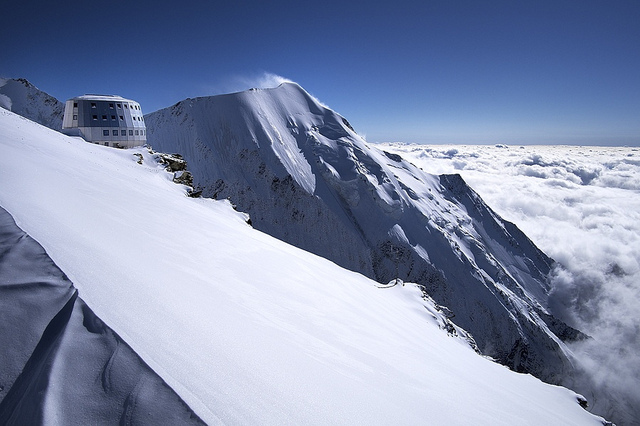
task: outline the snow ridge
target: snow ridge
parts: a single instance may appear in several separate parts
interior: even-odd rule
[[[397,278],[418,283],[440,304],[446,306],[455,314],[456,322],[473,335],[482,351],[518,371],[527,371],[553,382],[571,371],[570,353],[551,328],[558,331],[570,328],[559,321],[547,321],[548,274],[553,262],[512,224],[501,219],[457,176],[436,176],[426,173],[397,155],[379,150],[369,145],[355,132],[346,119],[320,104],[297,84],[284,82],[279,87],[204,98],[189,99],[147,116],[148,141],[156,150],[181,153],[190,165],[196,183],[207,197],[228,198],[241,210],[247,212],[256,228],[382,282]]]
[[[126,343],[97,317],[78,295],[72,284],[54,263],[39,244],[17,227],[11,216],[0,206],[0,309],[4,316],[0,329],[0,424],[94,424],[99,423],[204,424],[185,404],[131,349]]]

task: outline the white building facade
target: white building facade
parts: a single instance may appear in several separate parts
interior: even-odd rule
[[[137,102],[114,95],[83,95],[66,101],[62,128],[62,132],[68,135],[81,137],[89,142],[112,147],[127,148],[146,144],[146,128],[141,108]]]

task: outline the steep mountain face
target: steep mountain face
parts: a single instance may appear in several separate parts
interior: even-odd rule
[[[207,424],[354,424],[603,425],[604,420],[584,410],[584,398],[564,388],[545,384],[530,375],[517,374],[479,355],[469,347],[469,339],[416,284],[383,285],[251,228],[229,202],[188,197],[188,192],[146,148],[121,150],[90,144],[51,130],[6,110],[0,110],[0,150],[4,162],[0,170],[0,204],[24,231],[18,231],[11,219],[0,219],[0,313],[0,424],[179,424],[200,422],[143,366],[140,358]],[[67,276],[87,304],[81,303]]]
[[[472,333],[482,351],[518,371],[527,371],[554,382],[571,370],[568,351],[560,338],[577,338],[581,334],[552,317],[547,310],[548,285],[546,279],[553,262],[512,224],[500,219],[458,175],[435,176],[424,172],[399,156],[376,149],[359,137],[344,118],[322,105],[296,84],[286,83],[276,88],[187,100],[147,116],[148,142],[157,150],[182,154],[204,196],[228,198],[241,210],[250,214],[253,226],[287,242],[327,258],[342,266],[383,282],[396,278],[419,283],[440,304],[449,307],[458,324]]]
[[[18,79],[0,79],[0,107],[4,108],[38,123],[55,130],[61,130],[64,111],[64,104],[55,98],[40,90],[25,79]]]
[[[100,320],[84,302],[66,276],[53,262],[39,244],[17,227],[10,214],[0,207],[0,310],[2,314],[0,325],[0,425],[57,423],[62,424],[116,424],[204,424],[163,380],[144,363],[122,339]]]

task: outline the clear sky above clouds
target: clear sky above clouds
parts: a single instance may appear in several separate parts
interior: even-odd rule
[[[260,85],[266,74],[276,74],[295,81],[349,120],[370,142],[395,141],[426,143],[593,144],[640,145],[640,0],[468,1],[461,0],[372,2],[324,1],[168,1],[48,2],[26,0],[4,2],[0,16],[0,77],[23,77],[60,100],[87,93],[119,94],[140,101],[146,114],[186,98],[241,90]]]

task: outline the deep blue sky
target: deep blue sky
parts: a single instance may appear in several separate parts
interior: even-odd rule
[[[23,77],[60,100],[86,93],[119,94],[139,101],[146,114],[186,98],[249,89],[266,72],[292,79],[349,120],[370,142],[397,141],[424,143],[591,144],[640,145],[640,0],[468,1],[447,0],[414,2],[284,1],[75,1],[48,2],[27,0],[5,2],[0,9],[0,77]]]

